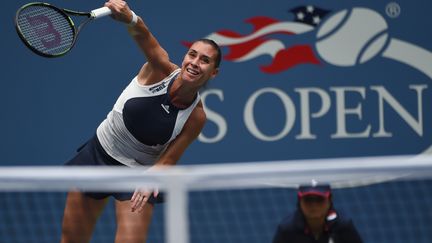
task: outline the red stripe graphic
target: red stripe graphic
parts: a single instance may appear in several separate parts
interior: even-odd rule
[[[279,51],[274,58],[272,64],[265,66],[261,66],[260,68],[263,72],[272,74],[281,72],[300,64],[320,64],[320,61],[316,57],[311,47],[307,45],[299,45],[283,50]]]
[[[301,64],[320,64],[319,60],[315,55],[311,45],[299,44],[292,45],[286,44],[286,38],[283,38],[283,35],[292,36],[308,32],[314,29],[313,26],[297,22],[284,22],[271,18],[263,16],[256,16],[245,21],[253,26],[253,31],[248,34],[242,34],[229,30],[220,30],[211,34],[205,38],[211,38],[222,47],[227,47],[228,52],[223,58],[228,61],[242,62],[251,60],[259,56],[268,55],[272,56],[272,62],[267,65],[261,65],[260,70],[265,73],[274,74],[282,72]],[[185,46],[190,47],[191,42],[182,42]]]

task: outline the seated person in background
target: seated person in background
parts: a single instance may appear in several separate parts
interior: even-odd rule
[[[350,219],[343,218],[338,214],[333,206],[331,189],[330,185],[326,184],[319,185],[315,180],[309,185],[303,185],[298,188],[298,206],[295,212],[291,215],[285,218],[279,225],[273,239],[273,243],[310,243],[314,242],[325,243],[363,243],[362,239]]]

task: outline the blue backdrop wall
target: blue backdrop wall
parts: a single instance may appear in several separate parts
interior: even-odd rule
[[[236,162],[428,153],[432,144],[431,114],[432,94],[432,38],[429,13],[432,2],[424,0],[376,1],[371,0],[357,1],[264,1],[260,0],[238,1],[223,0],[205,3],[201,1],[128,1],[131,8],[144,19],[174,61],[180,64],[187,49],[183,43],[204,37],[212,37],[222,46],[224,57],[220,73],[201,93],[208,115],[208,121],[198,140],[193,143],[181,159],[180,164]],[[96,128],[109,112],[117,97],[145,62],[145,58],[127,33],[125,26],[108,17],[97,20],[84,28],[74,49],[64,57],[53,59],[39,57],[25,47],[16,34],[13,23],[15,11],[27,1],[5,1],[1,17],[1,76],[0,101],[2,105],[0,150],[2,155],[0,165],[61,165],[74,154],[76,148],[94,134]],[[52,0],[51,4],[70,9],[86,11],[102,6],[104,1],[70,1]]]
[[[199,140],[194,143],[183,157],[180,163],[209,163],[373,155],[416,154],[424,152],[431,145],[430,110],[431,99],[430,76],[431,34],[428,30],[430,23],[426,10],[431,3],[419,0],[414,4],[407,1],[392,2],[362,1],[306,1],[274,1],[270,2],[253,0],[247,3],[241,2],[219,1],[213,6],[193,2],[171,2],[167,9],[164,2],[130,2],[131,7],[142,16],[175,62],[180,64],[187,48],[181,43],[204,37],[213,37],[222,44],[225,57],[219,76],[211,82],[203,93],[209,119]],[[108,18],[98,20],[84,28],[74,49],[63,58],[47,59],[35,55],[22,44],[15,32],[13,21],[15,12],[25,1],[7,1],[2,19],[2,85],[0,98],[3,105],[3,114],[0,121],[3,128],[1,144],[2,164],[25,165],[39,164],[60,165],[73,154],[74,148],[91,136],[113,105],[117,96],[134,76],[146,60],[126,31],[125,26]],[[52,1],[58,6],[81,10],[93,9],[102,5],[104,1]],[[298,15],[302,5],[307,15],[307,5],[315,6],[315,25],[299,21]],[[341,23],[332,24],[337,17],[348,11]],[[404,50],[393,46],[395,41],[402,41]]]

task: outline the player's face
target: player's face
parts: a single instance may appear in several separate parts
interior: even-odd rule
[[[184,58],[182,65],[182,79],[186,81],[193,82],[200,87],[204,85],[208,80],[216,76],[218,72],[218,68],[215,67],[215,59],[217,55],[217,51],[210,45],[206,43],[198,41],[193,44],[188,51]]]
[[[318,196],[314,196],[310,195],[312,196],[305,196],[300,199],[300,206],[302,211],[304,215],[307,219],[324,220],[327,215],[328,211],[330,208],[331,203],[329,198]]]

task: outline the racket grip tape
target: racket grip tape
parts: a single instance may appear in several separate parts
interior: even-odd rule
[[[97,9],[96,9],[92,11],[91,10],[91,14],[92,18],[96,19],[102,17],[109,15],[111,15],[112,12],[111,11],[108,7],[102,7]]]

